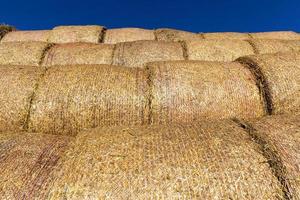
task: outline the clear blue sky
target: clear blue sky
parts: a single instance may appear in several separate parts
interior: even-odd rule
[[[44,0],[32,1],[20,0],[12,1],[1,1],[0,22],[13,25],[22,30],[37,29],[50,29],[57,25],[69,25],[94,24],[103,25],[108,28],[123,27],[139,27],[152,29],[162,27],[168,27],[197,32],[207,32],[230,31],[250,32],[280,30],[292,30],[300,32],[300,0],[253,0],[249,1],[237,0],[151,0],[147,1],[139,0],[104,0],[106,1],[98,0],[54,0],[50,1]]]

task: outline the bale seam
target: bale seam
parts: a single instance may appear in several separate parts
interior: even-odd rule
[[[249,70],[254,77],[256,81],[256,84],[259,90],[260,95],[262,98],[263,103],[264,105],[265,111],[267,115],[272,115],[273,113],[273,105],[272,96],[270,90],[269,85],[266,78],[260,68],[258,64],[249,58],[245,57],[242,57],[235,60]]]
[[[180,44],[182,48],[184,60],[189,60],[188,52],[186,42],[183,40],[178,42],[180,43]]]
[[[26,115],[24,124],[23,129],[23,130],[28,131],[29,127],[29,122],[31,117],[32,109],[33,102],[36,95],[37,91],[39,88],[40,83],[44,77],[49,67],[47,66],[45,66],[45,67],[39,78],[37,80],[35,84],[32,92],[29,98],[29,102],[28,111]],[[50,43],[52,44],[48,44],[48,45],[43,51],[42,56],[39,63],[39,67],[42,67],[41,64],[42,66],[46,53],[52,50],[55,45],[56,44]]]
[[[245,121],[235,118],[236,119],[232,119],[232,121],[245,130],[256,144],[258,145],[264,158],[266,158],[270,168],[275,177],[277,178],[280,184],[285,199],[289,200],[294,198],[293,197],[292,193],[290,190],[290,184],[288,179],[286,176],[286,169],[283,164],[283,162],[279,154],[272,146],[267,140],[260,136],[259,132],[249,123]]]
[[[148,117],[147,124],[151,125],[153,122],[153,101],[154,97],[153,92],[153,84],[154,86],[153,79],[153,73],[148,64],[146,64],[145,68],[147,79],[147,92],[146,96],[147,100]]]
[[[249,43],[253,50],[254,54],[260,54],[258,49],[256,47],[252,40],[244,40],[247,41]]]
[[[105,38],[107,29],[104,27],[103,28],[100,32],[98,40],[98,43],[104,43]]]

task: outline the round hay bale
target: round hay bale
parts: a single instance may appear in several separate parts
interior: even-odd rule
[[[268,158],[273,164],[276,173],[279,178],[285,187],[286,192],[291,198],[289,199],[300,199],[300,115],[279,115],[277,116],[271,116],[260,120],[256,122],[251,124],[254,132],[259,139],[266,142],[264,145],[266,150],[266,154]]]
[[[203,33],[203,37],[206,39],[223,40],[245,40],[250,39],[250,37],[248,33],[231,32],[217,32],[213,33]]]
[[[164,29],[159,29],[155,30],[155,33],[157,40],[162,41],[176,41],[174,42],[186,40],[200,39],[202,38],[201,35],[195,33],[184,31],[172,29],[162,28]]]
[[[116,29],[110,29],[106,31],[104,38],[104,43],[113,44],[119,43],[122,42],[127,42],[145,40],[155,40],[155,36],[153,30],[150,30],[138,28],[118,28]]]
[[[41,42],[9,42],[5,43],[1,43],[0,46],[0,65],[22,65],[39,66],[41,61],[42,61],[44,54],[51,45],[47,43]]]
[[[255,50],[256,54],[261,54],[274,53],[283,52],[296,51],[300,51],[300,40],[251,40],[249,41]]]
[[[15,29],[14,27],[8,25],[4,25],[0,24],[0,40],[9,32],[16,30]]]
[[[59,44],[54,46],[51,50],[46,53],[43,65],[45,66],[60,65],[65,65],[86,64],[111,64],[112,62],[113,51],[114,47],[113,45],[105,44],[80,43],[69,43],[67,44]]]
[[[128,42],[116,44],[116,48],[114,53],[113,64],[116,65],[121,65],[131,67],[142,67],[148,62],[158,61],[177,60],[184,60],[183,51],[180,43],[171,42],[157,41],[138,41],[134,42]]]
[[[242,118],[246,119],[259,117],[264,115],[264,106],[254,77],[248,69],[238,63],[203,62],[197,61],[175,61],[171,62],[160,62],[152,63],[147,66],[150,75],[151,107],[151,122],[155,124],[182,123],[189,123],[205,119],[238,118]]]
[[[231,122],[217,123],[213,122],[199,125],[182,126],[178,125],[166,126],[98,128],[80,133],[61,161],[62,165],[52,175],[57,178],[48,193],[50,199],[147,199],[271,199],[282,198],[282,192],[278,181],[269,167],[267,159],[263,157],[258,146],[252,140],[246,132]]]
[[[1,155],[0,160],[0,168],[1,166],[0,175],[1,179],[0,184],[0,199],[46,199],[45,192],[42,188],[47,186],[51,186],[55,178],[49,176],[66,150],[71,138],[62,136],[56,136],[44,134],[20,133],[4,133],[0,135],[0,151]]]
[[[216,61],[232,61],[242,56],[255,54],[254,53],[253,47],[246,41],[240,40],[209,40],[203,39],[201,40],[194,40],[186,41],[186,46],[188,58],[190,60]]]
[[[268,105],[269,114],[276,114],[291,113],[300,112],[300,52],[291,52],[289,53],[267,54],[263,55],[249,56],[238,59],[238,61],[244,64],[249,68],[261,83],[266,96],[266,102]]]
[[[56,43],[67,43],[82,42],[99,43],[102,37],[104,27],[98,26],[58,26],[53,29],[49,37],[49,42]]]
[[[10,32],[7,34],[5,36],[2,40],[1,42],[31,42],[35,41],[38,42],[47,42],[49,37],[50,31],[46,30],[40,30],[36,31],[16,31]]]
[[[10,130],[21,130],[25,125],[26,127],[27,118],[29,114],[30,102],[38,80],[42,73],[42,69],[34,67],[25,66],[10,66],[0,65],[0,103],[1,107],[0,112],[0,132]]]
[[[133,124],[142,124],[148,122],[148,114],[147,107],[148,101],[146,97],[146,74],[140,69],[106,65],[75,65],[71,66],[54,66],[49,68],[39,86],[39,90],[37,91],[33,102],[30,119],[29,128],[34,132],[57,134],[75,135],[80,129],[106,125]]]
[[[300,40],[300,35],[298,33],[291,31],[275,31],[271,32],[264,32],[254,33],[250,33],[250,36],[255,39],[272,39],[289,40]]]

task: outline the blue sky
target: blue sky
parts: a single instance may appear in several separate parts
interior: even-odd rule
[[[230,31],[251,32],[281,30],[292,30],[300,32],[300,0],[253,0],[249,1],[237,0],[171,0],[153,0],[149,1],[137,0],[107,0],[103,1],[91,0],[55,0],[49,1],[43,0],[33,1],[20,0],[16,1],[1,1],[0,23],[4,23],[13,25],[22,30],[41,29],[50,29],[57,25],[73,25],[96,24],[106,26],[107,28],[124,27],[138,27],[151,29],[165,27],[173,28],[196,32],[213,32]]]

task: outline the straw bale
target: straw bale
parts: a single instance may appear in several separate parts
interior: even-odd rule
[[[147,66],[150,75],[151,95],[151,121],[155,124],[162,124],[174,122],[183,123],[189,123],[205,119],[212,119],[231,118],[235,117],[244,119],[260,117],[264,114],[264,106],[254,77],[248,69],[238,63],[231,63],[191,61],[174,61],[172,62],[159,62],[151,63]]]
[[[275,31],[271,32],[264,32],[254,33],[250,33],[250,36],[255,39],[272,39],[289,40],[300,40],[300,34],[297,33],[292,31]]]
[[[182,47],[181,47],[180,43],[171,42],[157,41],[137,41],[135,42],[130,42],[120,43],[116,45],[116,49],[114,54],[113,63],[115,65],[122,65],[130,67],[141,67],[148,62],[158,61],[177,60],[184,60],[183,51]]]
[[[150,30],[138,28],[117,28],[115,29],[110,29],[106,31],[104,39],[104,43],[113,44],[119,43],[122,42],[127,42],[145,40],[155,40],[155,36],[153,30]]]
[[[0,24],[0,40],[9,32],[13,31],[16,29],[14,27],[7,25]]]
[[[254,48],[257,54],[278,53],[279,52],[300,51],[300,40],[252,40],[250,41],[249,41]]]
[[[105,44],[80,43],[69,43],[67,44],[59,44],[54,46],[51,50],[46,53],[43,65],[47,66],[58,65],[65,65],[86,64],[111,64],[112,62],[113,51],[114,47],[113,45]]]
[[[155,33],[157,40],[162,41],[176,41],[174,42],[186,40],[200,39],[202,38],[201,35],[195,33],[184,31],[172,29],[164,28],[160,29],[155,30]]]
[[[47,42],[49,37],[50,31],[46,30],[37,30],[33,31],[16,31],[10,32],[7,34],[5,36],[2,40],[1,42],[30,42],[34,41],[41,42]]]
[[[266,103],[268,104],[269,114],[273,114],[294,113],[300,111],[300,52],[291,52],[289,53],[266,54],[264,55],[251,56],[240,58],[238,61],[245,64],[251,69],[259,81],[265,94]]]
[[[56,27],[52,30],[50,35],[49,38],[49,42],[56,43],[67,43],[82,42],[99,43],[101,39],[103,33],[104,27],[94,25],[92,26],[60,26]]]
[[[5,43],[1,43],[0,46],[0,65],[22,65],[39,66],[44,56],[45,51],[50,48],[51,44],[46,43],[42,42],[9,42]]]
[[[245,40],[250,39],[250,37],[248,33],[231,32],[216,32],[212,33],[203,33],[204,38],[207,39],[222,40],[226,39],[231,40]]]
[[[49,193],[49,199],[172,199],[271,199],[282,198],[282,193],[279,182],[273,174],[268,164],[268,160],[263,157],[258,146],[245,131],[231,122],[221,123],[212,122],[199,125],[184,126],[180,125],[139,127],[107,127],[84,131],[79,134],[62,161],[62,165],[54,174],[57,178]]]
[[[8,130],[20,130],[24,128],[29,113],[30,103],[32,96],[38,80],[42,73],[42,69],[40,68],[25,66],[10,66],[0,65],[0,103],[1,107],[0,112],[0,132]]]
[[[187,53],[189,60],[193,60],[214,61],[232,61],[242,56],[255,54],[254,53],[253,47],[246,41],[240,40],[209,40],[204,39],[200,40],[194,40],[186,41],[186,45]]]
[[[106,125],[115,125],[142,124],[148,121],[146,106],[148,102],[146,96],[146,76],[142,69],[118,66],[102,65],[73,65],[71,66],[52,66],[46,73],[43,79],[39,85],[39,89],[36,93],[36,97],[33,102],[29,127],[34,132],[57,134],[75,135],[80,129]]]

